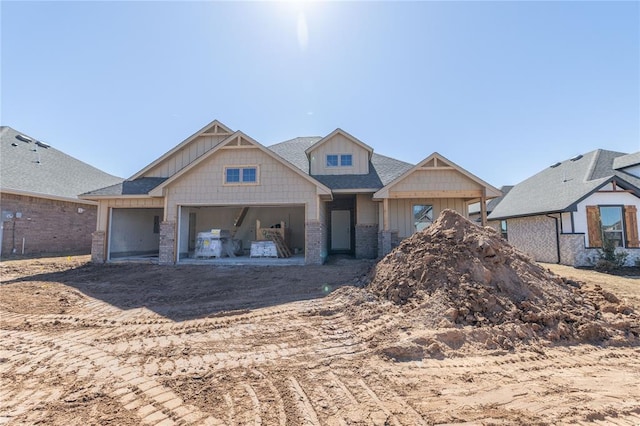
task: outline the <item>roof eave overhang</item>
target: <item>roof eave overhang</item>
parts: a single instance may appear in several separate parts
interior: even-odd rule
[[[57,196],[48,194],[26,191],[21,190],[7,189],[4,188],[0,190],[0,194],[8,194],[26,196],[61,201],[77,203],[89,205],[97,205],[97,203],[85,198],[81,197],[74,198],[72,197]]]
[[[371,194],[375,193],[378,189],[368,188],[362,188],[358,189],[334,189],[331,191],[335,194],[352,194],[350,193],[357,194],[367,193]]]
[[[160,198],[158,197],[152,196],[148,194],[133,194],[115,195],[83,195],[79,197],[86,200],[92,200],[97,201],[111,199],[143,199]]]
[[[503,220],[521,218],[539,216],[543,216],[551,214],[556,214],[569,212],[576,210],[569,208],[565,208],[567,209],[549,211],[535,212],[519,214],[510,215],[496,216],[495,217],[490,214],[487,219],[490,220]]]

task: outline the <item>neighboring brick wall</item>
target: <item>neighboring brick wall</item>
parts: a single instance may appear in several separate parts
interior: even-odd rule
[[[91,252],[92,244],[92,232],[96,230],[97,207],[85,204],[53,200],[45,198],[7,194],[3,193],[0,198],[1,211],[13,214],[14,218],[3,223],[1,257],[11,256],[14,250],[17,255],[22,254],[23,242],[24,237],[24,255],[46,255],[87,254]],[[21,213],[21,217],[16,217],[16,213]],[[83,213],[78,213],[81,208]]]
[[[307,221],[305,224],[306,243],[305,252],[305,264],[323,264],[325,261],[327,256],[326,239],[326,228],[324,224],[318,221]]]
[[[393,248],[397,247],[400,242],[398,231],[382,231],[378,233],[378,257],[382,257],[391,252]]]
[[[159,250],[159,264],[175,264],[175,243],[176,223],[171,221],[164,221],[160,223]]]
[[[355,257],[359,259],[375,259],[378,255],[378,224],[357,224],[355,227]]]
[[[106,259],[106,240],[106,235],[105,231],[95,231],[92,235],[91,261],[95,263],[104,263]]]
[[[533,216],[533,217],[509,219],[507,225],[508,240],[510,244],[530,255],[534,260],[542,262],[554,263],[558,262],[558,257],[555,221],[551,218],[544,216]]]
[[[584,256],[585,258],[584,234],[561,234],[560,237],[561,264],[572,266],[587,266],[583,262],[585,261]]]
[[[599,249],[589,248],[591,249],[585,248],[576,256],[576,263],[572,266],[594,266],[600,258],[601,253]],[[635,249],[619,248],[615,251],[620,252],[627,252],[627,257],[624,266],[635,266],[640,260],[640,249]]]

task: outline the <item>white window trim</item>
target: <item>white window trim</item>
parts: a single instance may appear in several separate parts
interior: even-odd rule
[[[223,186],[254,186],[260,184],[260,169],[259,165],[230,165],[223,168],[223,177],[222,175],[223,182]],[[240,169],[240,182],[227,182],[227,169]],[[245,169],[251,169],[251,168],[256,170],[256,181],[244,182],[242,180],[243,173],[242,170]]]

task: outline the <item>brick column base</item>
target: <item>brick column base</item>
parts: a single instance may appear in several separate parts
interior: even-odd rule
[[[176,223],[163,221],[160,225],[159,246],[159,264],[175,264],[175,239]]]
[[[375,259],[378,255],[378,224],[357,224],[355,227],[355,257],[359,259]]]
[[[96,231],[91,234],[92,235],[91,256],[91,261],[94,263],[104,263],[106,260],[106,231]]]
[[[323,264],[327,258],[326,239],[326,229],[325,225],[318,221],[309,221],[305,223],[305,264]]]
[[[389,253],[399,244],[398,231],[382,231],[378,233],[378,257],[382,257]]]

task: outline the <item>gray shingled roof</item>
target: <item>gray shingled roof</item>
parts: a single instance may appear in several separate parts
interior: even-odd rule
[[[634,153],[621,156],[614,159],[613,165],[613,169],[618,170],[637,165],[640,165],[640,151]]]
[[[312,175],[316,180],[333,190],[356,189],[370,189],[375,191],[380,189],[413,167],[413,165],[405,162],[381,155],[373,153],[370,163],[370,170],[369,174],[363,175]],[[309,162],[304,151],[323,138],[319,137],[300,137],[269,146],[268,148],[301,170],[305,173],[309,174]]]
[[[489,215],[489,219],[496,220],[512,217],[530,216],[548,213],[574,210],[576,204],[608,182],[615,176],[618,181],[626,182],[627,189],[633,189],[640,197],[640,179],[625,173],[615,171],[612,166],[615,159],[627,154],[604,150],[596,150],[553,165],[513,187]]]
[[[268,149],[274,152],[287,161],[307,174],[309,174],[309,162],[305,150],[310,147],[318,141],[322,139],[322,137],[299,137],[289,140],[269,146]]]
[[[153,189],[169,178],[161,177],[144,177],[133,180],[126,180],[118,184],[88,192],[81,195],[86,196],[108,196],[131,195],[144,195],[149,193]]]
[[[7,126],[0,126],[0,189],[34,193],[51,196],[70,198],[77,198],[78,195],[94,189],[112,185],[122,181],[122,178],[111,175],[70,156],[27,135],[19,132]]]
[[[490,214],[496,207],[504,198],[509,191],[513,188],[513,185],[505,185],[500,188],[502,195],[498,197],[488,200],[486,204],[487,214]],[[480,203],[478,202],[470,205],[469,210],[469,214],[480,214]]]

